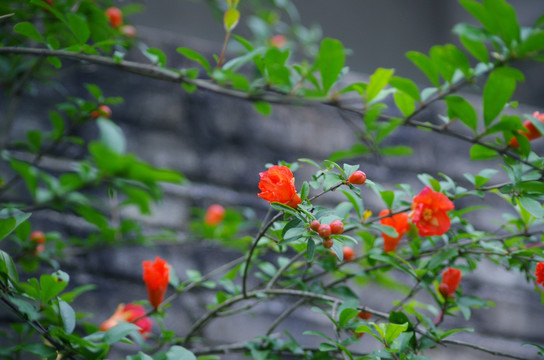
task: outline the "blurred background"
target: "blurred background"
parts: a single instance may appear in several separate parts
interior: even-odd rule
[[[299,20],[311,32],[321,32],[323,37],[331,37],[341,40],[346,48],[353,51],[346,61],[351,70],[364,73],[372,73],[377,67],[394,68],[399,76],[409,77],[423,83],[424,77],[403,54],[413,50],[427,53],[432,46],[450,43],[460,46],[457,35],[452,32],[453,27],[460,22],[476,24],[472,16],[465,11],[456,0],[414,0],[410,1],[390,0],[344,0],[340,1],[320,0],[296,0],[292,2],[297,7]],[[225,0],[144,0],[145,12],[130,17],[136,26],[141,25],[170,31],[183,36],[190,36],[217,43],[216,53],[219,53],[224,34],[220,14],[211,12],[210,7],[221,6]],[[519,64],[527,72],[526,83],[517,93],[520,102],[541,107],[544,93],[544,74],[533,65]],[[513,0],[508,2],[516,9],[521,26],[531,27],[544,10],[544,0]],[[259,31],[259,25],[249,8],[252,3],[267,2],[262,0],[241,0],[242,18],[234,33],[249,37]],[[284,12],[278,12],[279,22],[287,21],[288,15]],[[288,2],[283,0],[269,0],[274,5],[281,6]]]

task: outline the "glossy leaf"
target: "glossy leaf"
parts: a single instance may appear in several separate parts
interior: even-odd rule
[[[176,52],[178,52],[186,57],[191,60],[198,62],[206,71],[209,75],[212,72],[211,67],[209,63],[205,57],[196,51],[191,49],[182,47],[178,47]]]
[[[406,53],[406,57],[416,65],[427,77],[433,85],[438,86],[439,84],[439,75],[438,71],[436,67],[428,56],[419,52],[413,51],[409,51],[411,52]]]
[[[516,88],[516,83],[524,80],[524,76],[519,70],[508,67],[499,67],[492,72],[489,76],[484,87],[483,98],[483,104],[484,122],[486,126],[490,125],[496,118],[510,99]]]
[[[338,80],[344,66],[345,58],[345,53],[344,48],[341,42],[335,39],[325,38],[321,43],[319,52],[315,66],[320,73],[321,77],[323,95],[326,95]]]
[[[475,132],[477,131],[478,120],[476,111],[472,105],[464,98],[460,96],[455,95],[451,95],[445,98],[448,108],[447,112],[448,116],[451,120],[458,119]]]
[[[70,12],[66,15],[68,20],[69,27],[72,32],[80,44],[86,43],[90,36],[90,31],[87,22],[84,18],[79,15]]]
[[[22,22],[17,24],[13,27],[14,31],[33,40],[41,43],[45,43],[45,41],[42,36],[33,24],[29,22]]]
[[[225,30],[228,32],[232,31],[237,25],[239,21],[240,17],[240,12],[237,10],[233,8],[229,8],[225,13],[224,15],[223,22]]]
[[[405,93],[410,96],[417,101],[421,101],[421,98],[419,90],[415,82],[410,79],[394,76],[389,80],[389,84],[393,87]]]
[[[389,81],[394,74],[394,70],[390,69],[378,68],[370,77],[369,83],[366,89],[366,99],[368,103],[375,98],[379,93],[383,89],[388,85]]]

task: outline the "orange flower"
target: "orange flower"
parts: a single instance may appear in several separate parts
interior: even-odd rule
[[[439,292],[446,298],[453,298],[454,294],[458,287],[462,278],[462,274],[461,270],[454,268],[448,267],[442,274],[442,281],[439,287]]]
[[[539,131],[533,124],[530,120],[523,121],[523,127],[525,127],[526,131],[520,130],[519,131],[520,134],[526,137],[529,141],[538,138],[543,135]],[[538,119],[539,121],[544,122],[544,113],[534,112],[533,117]],[[519,144],[516,138],[514,136],[510,141],[509,145],[516,148],[519,148]]]
[[[448,231],[451,225],[447,210],[454,210],[454,205],[444,194],[437,192],[427,186],[413,199],[411,219],[418,229],[418,234],[421,236],[426,236],[441,235]]]
[[[170,267],[166,261],[157,256],[154,262],[148,261],[142,261],[143,269],[143,279],[146,284],[149,302],[156,310],[162,302],[168,286],[169,278],[169,273]]]
[[[536,280],[537,284],[544,286],[544,262],[537,263],[535,274],[536,278]]]
[[[275,165],[264,172],[259,173],[260,178],[259,187],[261,191],[258,196],[269,202],[278,202],[296,209],[301,202],[301,200],[296,191],[295,184],[294,185],[295,180],[291,171],[288,167]]]
[[[210,206],[209,206],[206,213],[204,218],[204,222],[206,225],[215,226],[219,224],[223,219],[225,215],[226,212],[222,205],[214,204]]]
[[[112,328],[118,325],[122,321],[128,322],[132,322],[140,328],[139,332],[145,339],[151,331],[152,325],[152,320],[148,317],[145,316],[146,312],[143,306],[137,305],[130,303],[126,305],[122,303],[120,303],[113,315],[102,323],[99,328],[100,331],[107,331]]]
[[[384,251],[388,252],[393,251],[397,248],[399,242],[403,235],[409,231],[409,227],[408,216],[406,213],[400,213],[388,217],[382,218],[379,224],[393,227],[396,231],[398,235],[397,237],[392,237],[382,232],[382,234],[384,241]],[[383,209],[379,214],[380,218],[391,213],[388,209]]]

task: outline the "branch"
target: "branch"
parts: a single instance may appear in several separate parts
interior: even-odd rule
[[[250,101],[264,101],[275,104],[296,105],[325,105],[361,115],[365,114],[365,109],[345,106],[335,99],[323,98],[310,99],[276,92],[265,92],[261,90],[256,94],[228,88],[218,84],[208,79],[194,79],[184,75],[178,71],[171,70],[153,65],[123,60],[116,60],[108,57],[65,51],[23,47],[0,47],[0,54],[20,54],[45,57],[53,56],[111,67],[131,73],[160,80],[193,85],[200,89],[235,98]],[[472,137],[452,131],[446,127],[414,121],[413,117],[421,112],[431,104],[456,91],[491,71],[494,67],[487,71],[454,84],[446,91],[437,95],[425,103],[421,104],[412,114],[404,118],[404,125],[418,128],[424,128],[447,136],[454,137],[473,144],[478,144],[494,151],[501,155],[506,155],[531,167],[541,172],[544,170],[532,164],[506,148],[501,148],[481,142],[478,137]],[[379,119],[390,120],[396,117],[382,114]],[[506,63],[504,60],[495,66],[500,66]]]

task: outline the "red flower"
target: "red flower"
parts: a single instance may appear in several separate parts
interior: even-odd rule
[[[107,331],[112,328],[118,325],[120,321],[132,322],[140,328],[139,332],[145,339],[151,331],[152,325],[152,320],[148,317],[145,316],[146,312],[143,306],[137,305],[130,303],[126,305],[121,303],[117,308],[113,315],[102,323],[99,328],[100,331]]]
[[[143,279],[146,284],[149,302],[156,310],[162,302],[168,286],[169,278],[169,273],[170,267],[166,261],[157,256],[154,262],[148,261],[142,261],[143,269]]]
[[[537,263],[535,274],[536,278],[536,280],[537,284],[544,286],[544,262]]]
[[[533,124],[530,120],[523,121],[523,126],[527,131],[519,130],[520,134],[526,137],[529,141],[538,138],[543,135],[540,132]],[[534,112],[533,117],[538,119],[539,121],[544,122],[544,113]],[[514,136],[510,141],[509,145],[518,149],[519,145],[518,141]]]
[[[226,212],[222,205],[214,204],[210,206],[209,206],[206,213],[204,218],[204,222],[206,225],[215,226],[219,224],[223,219],[225,215]]]
[[[295,184],[294,185],[295,180],[291,171],[288,167],[274,165],[264,172],[259,173],[260,178],[259,187],[261,191],[258,196],[269,202],[278,202],[296,209],[301,200],[296,191]]]
[[[454,205],[444,194],[437,192],[427,186],[413,199],[411,219],[418,229],[418,234],[421,236],[426,236],[441,235],[448,231],[451,225],[447,210],[454,210]]]
[[[442,281],[439,287],[439,292],[445,297],[443,298],[453,297],[455,292],[459,285],[462,278],[462,274],[461,270],[454,268],[448,267],[442,274]]]
[[[384,241],[384,251],[388,252],[395,250],[402,236],[409,231],[409,227],[408,216],[406,213],[401,213],[386,217],[385,217],[380,220],[380,224],[393,227],[396,231],[398,235],[397,237],[392,237],[382,232],[382,234]],[[391,213],[388,209],[383,209],[379,214],[380,218]]]

